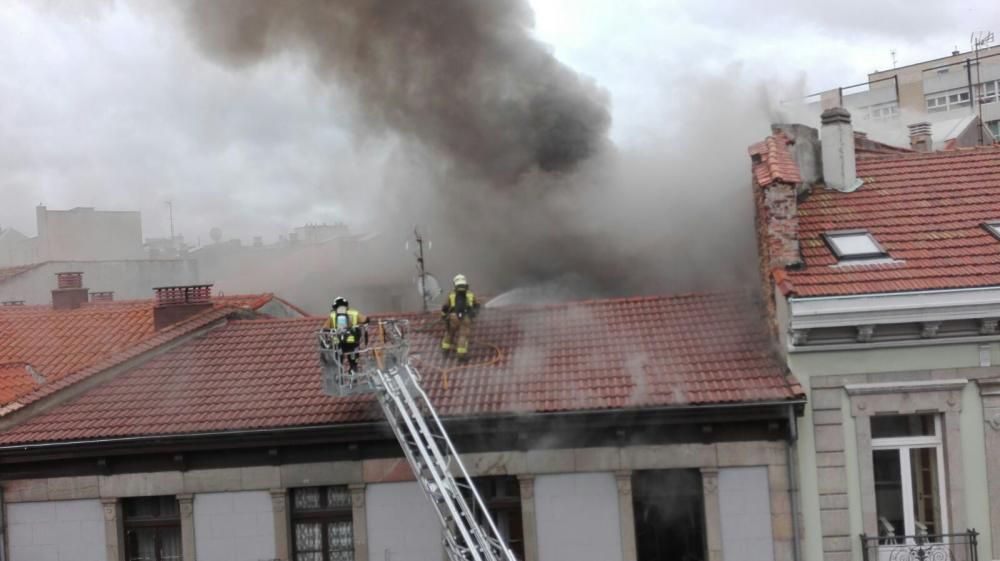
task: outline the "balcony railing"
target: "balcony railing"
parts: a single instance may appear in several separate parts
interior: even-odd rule
[[[953,534],[904,536],[900,535],[871,537],[865,534],[861,534],[863,561],[977,561],[978,531],[968,529],[965,533]]]

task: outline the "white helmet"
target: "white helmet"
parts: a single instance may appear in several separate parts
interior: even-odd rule
[[[456,288],[460,286],[468,287],[468,282],[466,278],[463,274],[457,274],[453,280],[453,284]]]

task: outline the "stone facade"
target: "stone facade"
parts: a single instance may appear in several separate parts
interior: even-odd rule
[[[373,520],[383,502],[372,498],[397,485],[413,485],[408,466],[401,458],[216,469],[16,480],[3,483],[7,515],[24,505],[35,508],[64,501],[92,501],[96,515],[93,531],[108,561],[120,561],[124,552],[120,499],[124,497],[174,495],[181,501],[182,533],[185,561],[217,559],[215,545],[231,551],[224,543],[253,548],[253,555],[261,556],[265,545],[271,549],[274,559],[290,559],[291,541],[287,489],[302,486],[348,485],[352,493],[356,559],[382,559],[384,546],[385,526]],[[600,478],[608,487],[598,500],[606,521],[612,521],[613,554],[607,561],[636,561],[631,475],[636,470],[701,469],[704,490],[706,538],[711,561],[724,561],[720,504],[731,504],[740,498],[721,495],[718,480],[728,469],[754,467],[767,475],[759,480],[759,496],[769,498],[771,546],[774,561],[792,561],[792,527],[785,443],[779,440],[498,452],[462,455],[471,476],[496,475],[517,475],[520,487],[527,561],[551,559],[540,555],[554,535],[545,529],[561,519],[539,503],[539,481],[544,503],[554,483]],[[252,515],[256,535],[267,537],[267,543],[239,538],[249,530],[234,527],[235,519]],[[440,543],[440,532],[435,525],[434,543]],[[413,504],[430,507],[421,496]],[[237,501],[247,501],[253,505],[236,508]],[[230,517],[222,511],[233,511],[232,520],[220,521]]]

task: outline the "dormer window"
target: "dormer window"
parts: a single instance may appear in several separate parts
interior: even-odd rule
[[[867,230],[844,230],[824,233],[823,238],[833,253],[839,261],[873,259],[885,258],[889,255]],[[1000,221],[997,226],[1000,227]]]
[[[998,239],[1000,239],[1000,220],[995,220],[982,223],[981,225],[985,230]]]

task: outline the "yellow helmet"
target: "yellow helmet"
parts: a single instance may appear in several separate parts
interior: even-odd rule
[[[468,282],[466,278],[463,274],[457,274],[453,280],[453,284],[456,288],[460,286],[468,287]]]

